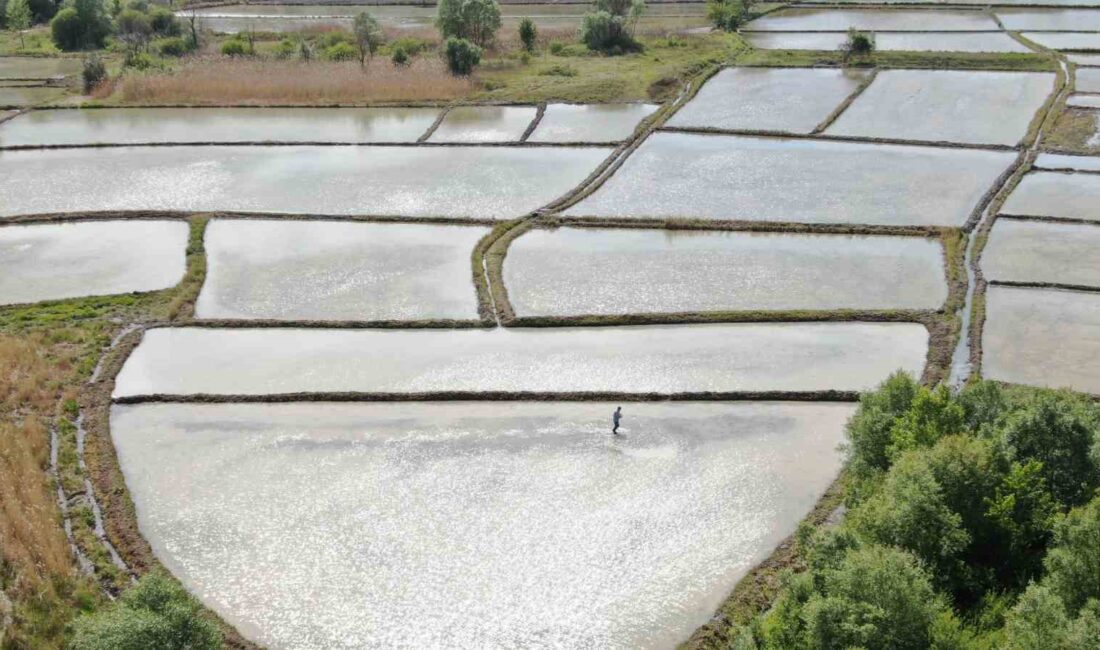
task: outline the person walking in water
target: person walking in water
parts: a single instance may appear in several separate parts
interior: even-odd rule
[[[613,414],[613,429],[612,431],[613,435],[619,435],[618,430],[620,425],[621,415],[621,406],[618,406]]]

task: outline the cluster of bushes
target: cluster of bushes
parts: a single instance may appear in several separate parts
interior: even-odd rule
[[[736,31],[748,18],[748,13],[752,3],[752,0],[707,0],[707,17],[716,28],[728,32]]]
[[[1002,388],[990,382],[976,383],[956,394],[944,387],[927,389],[900,372],[864,398],[848,426],[848,512],[842,525],[822,531],[800,530],[798,540],[807,570],[786,576],[784,589],[772,609],[742,629],[735,645],[740,650],[841,648],[1066,650],[1100,648],[1100,407],[1071,392]]]
[[[77,620],[74,626],[74,635],[68,647],[71,650],[141,650],[153,648],[164,650],[220,650],[223,646],[223,636],[216,623],[205,617],[197,603],[179,585],[163,574],[154,572],[146,575],[127,591],[109,608]]]
[[[603,52],[614,55],[636,50],[640,47],[634,37],[635,29],[638,21],[644,13],[646,6],[644,0],[596,0],[592,11],[584,15],[580,30],[580,39],[590,50]]]

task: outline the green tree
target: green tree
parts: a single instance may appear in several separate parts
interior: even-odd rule
[[[861,395],[858,409],[846,424],[845,433],[848,439],[847,450],[850,470],[857,481],[868,480],[886,471],[891,465],[887,450],[891,443],[891,432],[895,423],[910,407],[920,386],[910,375],[900,370],[885,380],[876,390]]]
[[[1052,546],[1044,560],[1046,575],[1043,582],[1059,597],[1070,614],[1076,614],[1090,600],[1100,600],[1100,497],[1096,497],[1085,506],[1073,510],[1055,525]]]
[[[25,48],[24,35],[24,30],[28,29],[31,25],[32,15],[31,9],[27,0],[8,0],[5,13],[6,21],[6,25],[9,30],[19,33],[21,50]]]
[[[140,50],[144,49],[153,33],[152,23],[147,15],[133,9],[125,9],[118,16],[116,20],[116,36],[126,46],[127,58],[131,57]]]
[[[475,66],[479,64],[482,51],[478,46],[465,39],[451,37],[445,41],[445,55],[448,67],[452,74],[463,76],[470,74]]]
[[[360,64],[365,67],[365,62],[368,57],[372,57],[385,40],[383,30],[377,20],[367,12],[361,12],[354,18],[353,30],[355,45],[358,52]]]
[[[988,518],[996,528],[995,535],[1001,546],[993,557],[993,563],[997,566],[1000,582],[1011,588],[1019,588],[1039,573],[1041,560],[1051,536],[1051,527],[1057,512],[1057,506],[1050,494],[1043,477],[1041,464],[1033,460],[1023,464],[1014,463],[996,488],[993,498],[988,500]]]
[[[1092,600],[1083,608],[1077,617],[1068,615],[1063,603],[1053,591],[1046,586],[1032,584],[1024,593],[1006,618],[1005,633],[1005,649],[1010,650],[1094,650],[1100,646],[1100,601]]]
[[[58,48],[68,51],[102,48],[110,31],[110,24],[101,0],[73,0],[72,6],[60,11],[51,22],[51,35]]]
[[[583,16],[579,39],[592,51],[601,51],[612,54],[637,49],[638,45],[633,37],[637,22],[645,12],[646,6],[644,0],[596,0],[592,11]]]
[[[145,575],[112,606],[94,614],[82,617],[76,621],[70,650],[145,650],[152,647],[161,650],[215,650],[223,647],[222,635],[217,625],[203,615],[199,606],[179,585],[162,573],[156,572]]]
[[[949,388],[942,384],[932,390],[923,387],[919,388],[910,406],[893,425],[890,432],[890,442],[887,448],[887,455],[894,458],[909,450],[930,447],[945,436],[960,433],[964,430],[965,414],[963,407],[956,402]]]
[[[534,51],[537,38],[537,29],[534,22],[528,17],[524,17],[520,22],[518,28],[518,34],[524,50],[529,53],[533,53]]]
[[[736,31],[744,22],[747,16],[746,7],[741,0],[707,0],[707,17],[716,28],[728,32]]]
[[[950,509],[946,503],[942,489],[921,452],[914,452],[901,457],[888,474],[881,489],[851,513],[851,523],[855,531],[871,541],[900,548],[911,552],[929,568],[939,584],[950,589],[955,588],[961,565],[961,556],[970,541],[970,536],[962,527],[961,517]]]
[[[479,47],[484,47],[492,42],[502,23],[499,5],[496,0],[440,0],[437,5],[436,25],[444,38],[453,38],[469,40]]]

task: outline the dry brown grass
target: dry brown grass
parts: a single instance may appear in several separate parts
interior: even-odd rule
[[[40,589],[49,577],[67,575],[72,571],[68,546],[58,522],[60,515],[46,475],[49,459],[49,436],[46,419],[59,399],[57,375],[62,370],[44,356],[37,340],[0,335],[0,479],[0,552],[4,561],[15,570],[14,590]]]
[[[119,99],[128,104],[237,104],[256,105],[289,104],[318,105],[410,101],[449,100],[467,95],[476,88],[472,80],[450,76],[440,61],[433,59],[418,59],[406,67],[395,67],[390,61],[377,58],[363,71],[357,62],[234,60],[219,58],[198,58],[187,63],[177,72],[126,76],[119,85]]]

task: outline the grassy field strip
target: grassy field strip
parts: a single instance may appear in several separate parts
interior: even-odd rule
[[[812,129],[811,134],[820,134],[839,118],[842,113],[868,88],[877,76],[880,69],[876,68],[871,70],[870,74],[865,77],[857,88],[828,115],[817,125]]]
[[[532,134],[541,122],[545,114],[547,106],[547,102],[540,102],[537,106],[537,110],[536,115],[527,128],[519,140],[522,143],[526,143]]]

